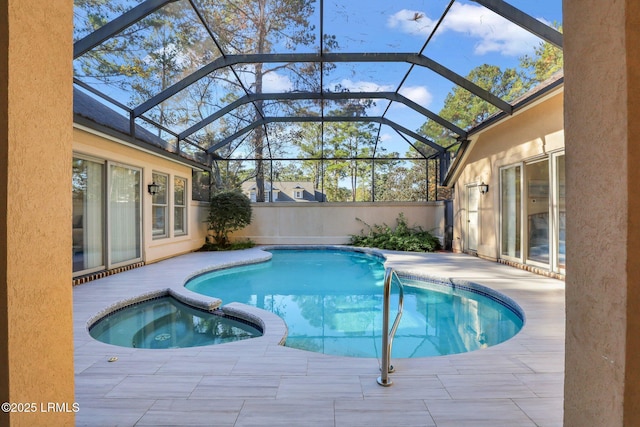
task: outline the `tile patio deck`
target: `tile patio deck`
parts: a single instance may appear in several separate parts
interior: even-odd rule
[[[564,344],[564,283],[499,264],[460,254],[410,254],[381,251],[387,256],[387,263],[401,271],[474,281],[510,296],[525,310],[526,322],[521,332],[509,341],[487,349],[459,355],[413,359],[392,359],[396,370],[391,387],[381,387],[376,382],[379,372],[377,359],[361,359],[329,356],[280,346],[277,341],[285,326],[274,314],[248,309],[266,320],[265,337],[214,346],[160,351],[122,348],[95,341],[88,335],[87,322],[111,305],[153,291],[168,289],[187,295],[182,283],[193,273],[220,266],[264,258],[265,252],[256,247],[247,251],[192,253],[97,280],[74,288],[74,322],[76,397],[81,409],[76,415],[76,425],[115,426],[205,425],[210,426],[420,426],[490,427],[562,426],[563,408]],[[115,363],[107,362],[113,356],[119,357]]]

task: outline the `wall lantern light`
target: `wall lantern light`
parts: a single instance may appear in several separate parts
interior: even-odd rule
[[[480,194],[484,194],[488,192],[489,186],[483,182],[478,186],[478,187]]]
[[[152,196],[157,194],[159,190],[159,185],[155,183],[155,181],[148,185],[148,191]]]

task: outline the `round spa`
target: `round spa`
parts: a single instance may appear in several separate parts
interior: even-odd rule
[[[358,250],[315,248],[311,249],[266,249],[274,255],[270,261],[209,272],[190,280],[185,286],[192,291],[221,299],[224,304],[238,302],[273,312],[284,319],[288,327],[286,346],[333,355],[361,357],[380,357],[381,353],[384,257]],[[393,356],[406,358],[436,356],[467,352],[495,345],[507,340],[519,332],[524,322],[523,312],[516,303],[509,298],[488,288],[471,283],[436,280],[400,274],[399,278],[404,288],[404,311],[393,342]],[[391,320],[395,317],[398,304],[398,288],[396,284],[392,286],[391,305]]]
[[[261,327],[238,317],[227,315],[222,311],[208,312],[185,304],[170,296],[165,295],[129,305],[109,313],[90,326],[89,332],[92,337],[106,343],[126,347],[154,349],[193,347],[225,343],[262,336]]]

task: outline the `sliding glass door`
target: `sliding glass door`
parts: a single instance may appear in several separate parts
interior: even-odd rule
[[[72,169],[72,196],[73,204],[72,227],[72,243],[73,271],[92,271],[104,268],[105,263],[104,254],[104,163],[80,158],[74,158]]]
[[[555,183],[554,190],[554,197],[553,212],[555,221],[554,234],[554,242],[556,246],[555,252],[556,256],[554,260],[554,271],[565,272],[566,266],[565,256],[566,256],[565,242],[566,230],[566,207],[565,198],[566,194],[565,173],[565,155],[562,154],[552,157],[554,169],[553,174]]]
[[[565,232],[566,224],[565,201],[565,155],[561,152],[551,154],[545,158],[500,168],[501,203],[500,208],[500,253],[503,258],[547,268],[551,271],[565,273]]]
[[[521,259],[521,225],[522,221],[521,190],[521,166],[517,165],[501,169],[501,253],[503,257]]]
[[[141,202],[141,169],[77,155],[73,157],[72,170],[72,191],[73,207],[72,226],[73,240],[72,244],[73,264],[73,272],[76,276],[132,263],[142,259],[141,234],[142,209]]]
[[[550,258],[550,193],[549,170],[549,159],[529,163],[525,164],[525,170],[527,194],[527,240],[528,244],[527,249],[527,260],[544,264],[549,264]]]
[[[126,166],[111,164],[109,174],[109,246],[110,262],[111,266],[127,263],[141,259],[141,170]]]

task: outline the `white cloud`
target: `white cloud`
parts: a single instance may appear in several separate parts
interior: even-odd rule
[[[518,56],[531,50],[531,47],[540,42],[537,37],[493,12],[480,6],[455,3],[444,22],[444,29],[466,34],[479,40],[475,47],[475,54],[481,55],[490,52],[498,52],[510,56]]]
[[[441,35],[447,31],[463,34],[478,40],[474,49],[474,54],[481,55],[491,52],[497,52],[507,56],[518,56],[530,52],[533,46],[537,45],[540,41],[537,37],[493,12],[481,6],[455,3],[451,8],[436,35]],[[388,18],[388,26],[413,35],[428,35],[433,27],[433,21],[422,12],[416,11],[402,10]]]
[[[279,73],[275,71],[270,71],[264,74],[263,73],[262,82],[263,92],[268,93],[281,93],[290,91],[294,89],[294,85],[288,76]],[[255,74],[252,66],[238,66],[235,70],[243,84],[251,90],[254,90],[255,82]],[[229,76],[230,79],[233,76]]]
[[[389,134],[389,133],[384,132],[380,134],[379,139],[382,142],[392,141],[394,139],[394,135]]]
[[[288,76],[283,75],[276,72],[268,72],[263,77],[263,91],[267,93],[276,93],[285,92],[293,90],[294,86]]]
[[[407,86],[400,89],[399,93],[409,99],[426,108],[430,105],[433,99],[433,96],[428,90],[425,86]]]
[[[381,85],[374,82],[366,81],[353,81],[349,79],[344,79],[339,83],[342,87],[352,92],[392,92],[396,90],[396,85]],[[430,105],[433,100],[433,96],[425,86],[403,86],[399,92],[400,94],[426,108]],[[376,102],[376,106],[371,109],[369,113],[372,114],[382,114],[387,103],[382,103]],[[397,102],[392,105],[399,107],[404,107],[404,104],[398,103]]]
[[[432,30],[436,22],[427,17],[423,12],[403,9],[390,16],[387,21],[387,25],[391,28],[397,28],[402,32],[413,35],[428,35]]]

